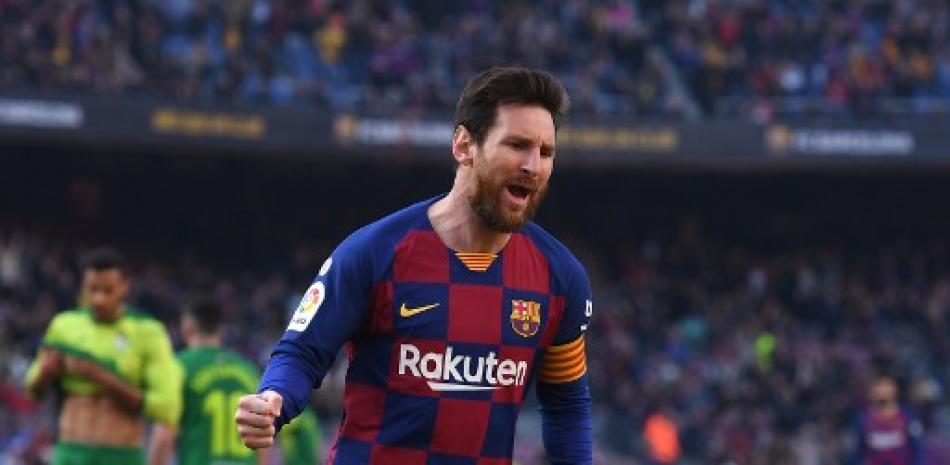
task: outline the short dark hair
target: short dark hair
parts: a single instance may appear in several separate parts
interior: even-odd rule
[[[223,315],[220,306],[212,300],[203,298],[197,300],[185,307],[184,313],[192,316],[196,322],[198,331],[204,335],[211,335],[217,332],[222,326]]]
[[[81,270],[103,271],[115,269],[125,274],[127,271],[127,263],[124,257],[115,249],[111,247],[98,247],[87,252],[83,257],[81,261]]]
[[[556,129],[569,108],[569,98],[563,85],[553,76],[545,71],[516,67],[495,67],[482,72],[471,79],[463,90],[456,107],[454,127],[464,126],[472,135],[477,144],[481,145],[488,131],[495,123],[498,106],[508,104],[538,105],[546,109],[552,116]]]

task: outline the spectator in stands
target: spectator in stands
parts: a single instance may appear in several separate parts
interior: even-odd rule
[[[661,406],[649,414],[643,427],[643,438],[647,448],[647,456],[652,464],[659,465],[671,465],[677,463],[681,454],[678,428],[675,422],[671,417],[667,409]]]
[[[901,407],[897,384],[893,378],[885,375],[877,378],[871,383],[869,399],[869,409],[858,418],[856,427],[855,450],[851,463],[855,465],[873,465],[885,463],[895,465],[920,465],[924,457],[921,450],[922,424],[906,409]]]

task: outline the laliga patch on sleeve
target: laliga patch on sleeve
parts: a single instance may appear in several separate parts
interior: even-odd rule
[[[301,332],[305,330],[323,302],[325,298],[325,287],[322,281],[317,281],[311,285],[304,295],[293,316],[287,329],[290,331],[296,331]]]
[[[326,259],[326,260],[322,265],[320,269],[319,268],[318,276],[321,277],[325,276],[329,271],[332,265],[333,261],[332,257],[330,257]]]

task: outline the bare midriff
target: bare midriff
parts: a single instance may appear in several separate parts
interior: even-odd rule
[[[64,401],[59,419],[59,440],[65,442],[79,443],[94,446],[121,447],[138,447],[142,446],[143,421],[140,415],[131,413],[121,407],[109,397],[102,395],[88,395],[70,394]]]

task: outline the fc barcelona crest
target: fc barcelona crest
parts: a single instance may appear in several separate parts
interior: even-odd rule
[[[536,334],[540,326],[541,318],[540,310],[542,305],[536,302],[523,300],[512,300],[512,310],[510,318],[514,332],[523,337],[530,337]]]

